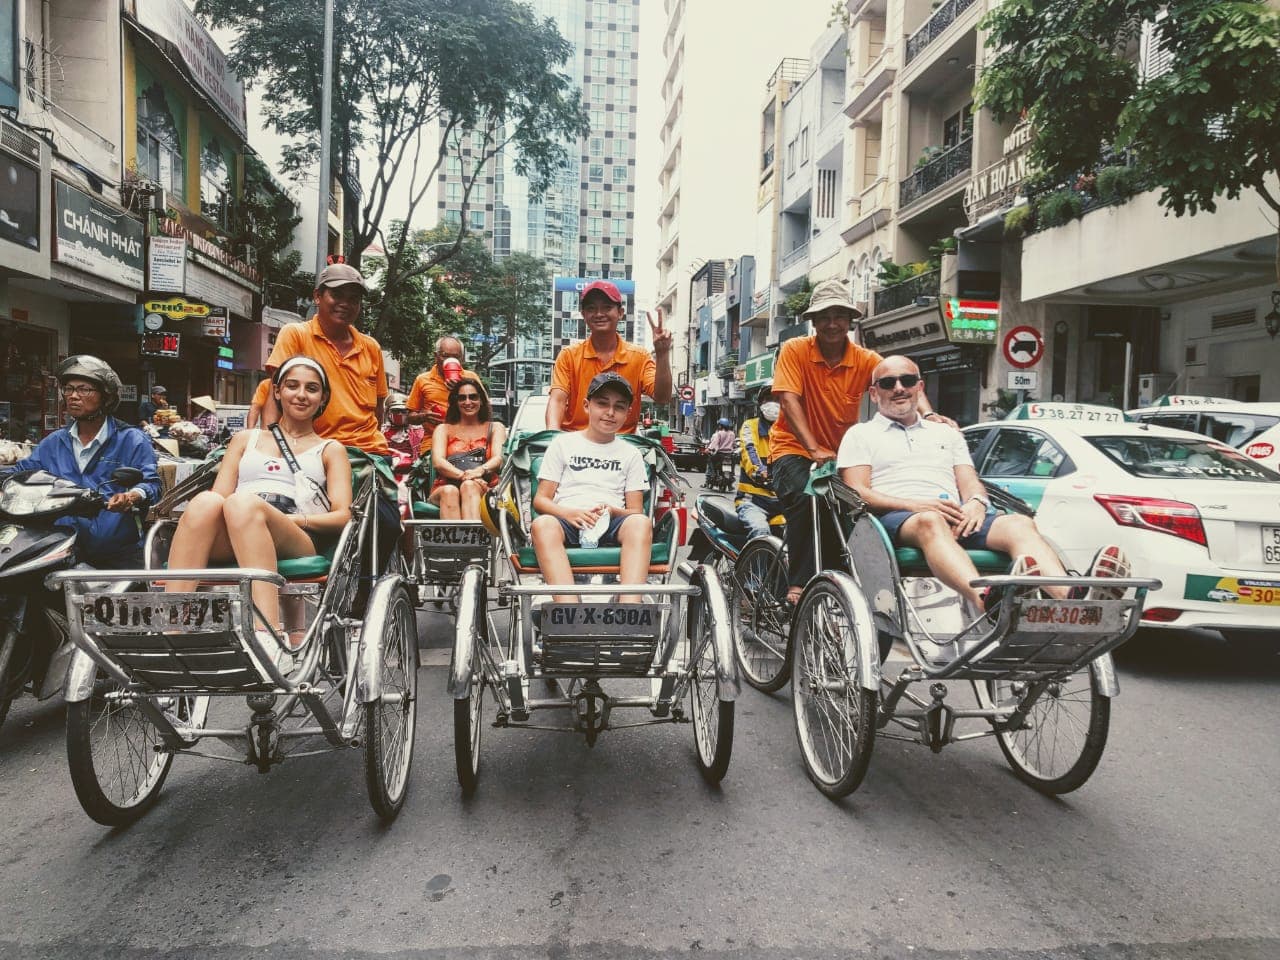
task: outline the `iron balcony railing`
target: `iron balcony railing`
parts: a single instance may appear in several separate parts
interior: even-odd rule
[[[963,140],[944,152],[928,163],[920,167],[907,179],[900,182],[899,208],[905,207],[961,175],[970,173],[972,165],[972,137]]]
[[[940,289],[940,274],[937,269],[923,273],[904,281],[874,292],[874,317],[915,303],[919,297],[937,297]]]
[[[715,368],[717,375],[723,379],[728,379],[733,377],[736,368],[738,364],[738,358],[735,356],[725,356],[718,359],[716,363]]]
[[[905,63],[908,64],[936,39],[958,18],[961,13],[973,4],[975,0],[946,0],[930,17],[919,30],[908,39],[905,54]]]

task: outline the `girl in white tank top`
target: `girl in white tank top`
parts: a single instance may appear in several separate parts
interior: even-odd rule
[[[272,432],[257,429],[239,432],[229,444],[211,489],[191,499],[175,532],[167,561],[170,569],[205,569],[212,562],[274,571],[279,559],[313,556],[350,521],[351,471],[345,450],[336,442],[318,437],[312,425],[331,397],[328,377],[319,361],[300,355],[283,362],[271,381],[282,412],[278,426],[301,472],[328,494],[330,510],[319,513],[297,513],[295,477]],[[278,669],[286,674],[293,668],[294,653],[305,636],[288,637],[281,624],[278,589],[272,584],[256,580],[252,586],[253,600],[260,614],[259,644],[270,653]],[[196,588],[192,582],[169,580],[167,591],[189,591]]]

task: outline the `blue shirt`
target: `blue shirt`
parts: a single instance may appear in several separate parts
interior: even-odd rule
[[[98,434],[88,445],[80,444],[74,422],[68,430],[58,430],[41,441],[31,456],[4,470],[3,474],[35,470],[41,470],[109,496],[126,490],[110,480],[111,473],[121,467],[135,467],[143,472],[142,483],[130,489],[141,492],[145,503],[153,503],[159,498],[161,486],[154,449],[150,439],[143,431],[109,416]],[[94,566],[105,568],[120,565],[133,565],[139,563],[142,534],[132,513],[117,513],[104,510],[95,517],[62,517],[57,522],[58,526],[75,528],[78,534],[77,548],[79,559]]]

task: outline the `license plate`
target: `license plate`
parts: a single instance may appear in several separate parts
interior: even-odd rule
[[[1018,629],[1024,632],[1099,633],[1116,632],[1121,629],[1123,608],[1118,604],[1095,601],[1067,601],[1022,600],[1019,606],[1020,611]]]
[[[486,546],[490,537],[484,525],[462,524],[418,526],[419,541],[425,544],[445,546]]]
[[[206,632],[224,630],[230,627],[233,617],[231,597],[224,595],[205,593],[115,593],[111,594],[86,594],[82,600],[82,610],[85,626],[91,629],[141,633],[164,630],[195,631]]]
[[[1280,565],[1280,526],[1261,526],[1263,562],[1269,564]]]
[[[595,639],[602,637],[630,637],[638,639],[655,636],[660,629],[663,606],[658,604],[588,603],[553,603],[542,606],[541,629],[545,638],[562,640]]]

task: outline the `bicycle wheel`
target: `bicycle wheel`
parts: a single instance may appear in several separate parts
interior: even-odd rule
[[[142,816],[155,802],[173,763],[173,754],[156,750],[162,742],[158,731],[144,711],[132,700],[118,697],[121,687],[98,670],[91,698],[67,705],[67,743],[69,770],[76,795],[89,817],[106,826],[128,825]],[[202,728],[208,712],[208,697],[184,696],[172,698],[157,698],[154,702],[179,725]]]
[[[796,611],[792,637],[793,703],[798,739],[807,775],[820,791],[832,799],[843,797],[858,788],[866,773],[874,743],[877,694],[860,686],[856,619],[847,597],[831,580],[820,580],[808,588]],[[874,636],[864,640],[875,643]]]
[[[416,731],[418,650],[415,613],[407,591],[402,585],[396,587],[386,607],[386,619],[370,620],[366,627],[371,638],[381,637],[381,697],[376,701],[365,704],[365,755],[366,779],[370,802],[380,818],[390,820],[398,814],[406,797]]]
[[[717,649],[713,637],[715,625],[706,597],[690,597],[689,614],[691,622],[690,705],[699,769],[708,782],[719,783],[726,774],[731,757],[735,710],[735,702],[719,699],[717,678]]]
[[[775,692],[787,683],[791,675],[788,641],[790,617],[784,602],[788,588],[785,558],[777,543],[770,538],[758,538],[746,544],[733,570],[730,606],[735,651],[744,677],[753,688],[768,693]]]
[[[1033,703],[1020,730],[997,730],[997,740],[1003,754],[1018,778],[1040,792],[1054,795],[1070,792],[1082,786],[1096,769],[1105,747],[1109,729],[1110,699],[1100,693],[1095,670],[1091,667],[1052,684]],[[996,705],[1017,701],[1025,688],[1025,681],[994,680],[988,683],[989,694]]]
[[[464,796],[471,796],[478,784],[482,726],[481,721],[485,687],[484,663],[481,648],[486,639],[482,628],[481,636],[470,650],[470,684],[466,697],[453,699],[455,764],[458,781]],[[485,625],[485,615],[482,580],[470,569],[464,573],[460,592],[459,609],[472,612],[478,624]],[[459,634],[455,641],[455,658],[463,642],[462,632],[465,628],[460,617],[458,624]]]

